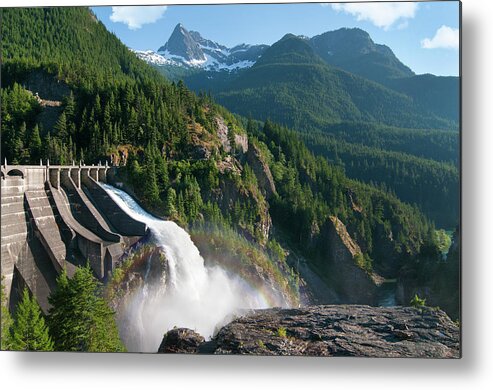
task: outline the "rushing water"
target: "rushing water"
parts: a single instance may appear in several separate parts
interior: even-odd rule
[[[378,288],[377,297],[377,306],[388,307],[392,307],[397,305],[396,294],[396,290],[397,286],[396,282],[385,282]]]
[[[168,264],[168,271],[159,282],[151,283],[147,281],[151,267],[151,259],[147,259],[147,265],[144,286],[130,296],[121,313],[118,313],[120,332],[127,349],[134,352],[156,352],[165,332],[174,327],[187,327],[195,330],[207,338],[213,335],[217,327],[225,324],[234,314],[246,309],[266,308],[270,306],[267,300],[240,278],[229,274],[220,267],[206,267],[199,251],[192,241],[188,233],[174,222],[157,219],[144,210],[125,192],[108,185],[104,185],[105,189],[123,210],[135,219],[143,222],[149,227],[152,241],[164,251]],[[282,302],[275,303],[280,306],[285,304]]]

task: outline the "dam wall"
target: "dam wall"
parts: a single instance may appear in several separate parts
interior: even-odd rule
[[[1,168],[1,270],[10,306],[14,307],[24,287],[28,288],[37,299],[42,309],[46,313],[50,306],[48,300],[49,295],[56,285],[56,278],[64,269],[71,278],[77,266],[89,264],[95,276],[101,280],[107,280],[128,245],[146,234],[147,227],[142,223],[134,220],[123,211],[106,193],[98,181],[106,179],[107,166],[91,166],[77,165],[65,166],[35,165],[29,166],[9,165],[5,163]]]

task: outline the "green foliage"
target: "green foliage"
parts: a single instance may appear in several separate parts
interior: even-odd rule
[[[175,189],[170,187],[167,191],[165,202],[164,211],[167,216],[169,216],[169,218],[173,219],[177,218],[177,212],[176,208],[177,200],[176,193]]]
[[[35,132],[35,119],[40,110],[39,104],[32,94],[15,82],[12,86],[5,88],[3,85],[1,90],[2,112],[2,155],[7,159],[9,163],[18,164],[29,162],[31,158],[30,154],[32,150],[39,155],[39,149],[38,139],[35,133],[33,138],[31,134]]]
[[[12,324],[12,319],[8,307],[7,297],[5,292],[4,279],[3,274],[1,278],[0,293],[0,311],[1,309],[0,318],[1,321],[0,326],[0,350],[10,350],[12,346],[12,339],[10,331]]]
[[[115,352],[125,351],[123,345],[120,341],[113,312],[102,297],[101,285],[92,274],[92,270],[88,267],[78,268],[70,280],[64,271],[59,277],[57,287],[48,298],[52,307],[49,312],[50,332],[55,343],[55,349],[59,351]]]
[[[324,142],[330,137],[353,144],[358,144],[387,151],[403,153],[422,158],[458,165],[459,151],[459,132],[451,130],[413,129],[400,128],[365,122],[343,122],[327,126],[317,131],[298,132],[311,150]]]
[[[208,224],[209,225],[195,225],[191,231],[191,235],[194,242],[198,247],[204,258],[212,262],[218,262],[224,267],[233,273],[238,275],[253,285],[258,285],[259,281],[259,275],[268,276],[275,284],[284,295],[290,299],[292,305],[295,306],[299,303],[299,277],[286,263],[270,255],[270,251],[267,251],[262,247],[246,239],[231,228],[225,225],[221,226]]]
[[[285,262],[286,258],[286,253],[284,249],[282,247],[275,239],[270,239],[266,246],[268,250],[270,255],[275,259],[280,262]]]
[[[308,131],[343,121],[352,121],[377,122],[395,126],[418,128],[457,128],[457,123],[437,116],[424,107],[417,105],[410,97],[378,84],[329,66],[316,54],[306,41],[292,35],[288,35],[267,49],[253,67],[241,73],[214,95],[217,101],[236,113],[252,116],[260,120],[269,119],[290,127]]]
[[[359,253],[355,255],[354,260],[357,266],[362,269],[368,272],[372,272],[372,261],[368,254]]]
[[[312,38],[311,43],[316,53],[328,63],[336,67],[378,82],[384,82],[390,79],[409,77],[415,75],[412,71],[398,60],[389,48],[381,45],[375,44],[367,32],[358,28],[342,28],[337,30],[323,33]]]
[[[291,36],[271,48],[261,61],[230,84],[235,91],[226,91],[218,96],[236,111],[254,115],[258,119],[273,118],[302,130],[322,129],[334,136],[335,143],[316,133],[313,139],[306,138],[310,151],[296,133],[268,121],[264,124],[236,117],[213,102],[210,96],[192,94],[182,82],[170,83],[134,55],[85,8],[61,8],[2,9],[2,154],[15,163],[37,163],[40,157],[56,164],[81,159],[88,163],[95,163],[121,151],[128,152],[127,166],[119,170],[137,197],[148,209],[199,231],[197,235],[217,249],[212,257],[225,255],[244,265],[243,272],[262,269],[295,301],[299,299],[298,276],[286,265],[286,253],[280,244],[264,235],[271,215],[276,231],[311,260],[316,261],[328,251],[322,233],[329,216],[338,216],[364,252],[360,261],[362,268],[369,270],[392,252],[400,266],[405,265],[423,274],[436,271],[437,244],[433,237],[433,227],[418,209],[399,200],[394,193],[404,197],[411,184],[433,189],[437,194],[410,191],[408,200],[426,210],[434,208],[429,201],[440,197],[456,179],[456,134],[435,131],[418,135],[377,125],[376,121],[411,127],[427,125],[443,128],[450,126],[448,121],[426,115],[408,97],[327,66],[303,41]],[[114,351],[122,349],[112,313],[102,298],[101,288],[87,268],[77,270],[73,279],[60,276],[57,290],[51,295],[50,329],[56,348],[61,350]],[[259,186],[259,180],[235,147],[232,153],[242,169],[225,169],[225,154],[219,146],[215,124],[218,114],[230,128],[229,141],[248,130],[249,140],[258,147],[273,176],[278,193],[267,201]],[[32,79],[54,84],[62,90],[60,113],[53,126],[43,126],[47,111],[29,91]],[[403,176],[402,188],[392,188],[388,174]],[[126,265],[114,273],[113,282],[118,286],[128,270]],[[368,127],[335,126],[342,121],[366,122]],[[212,157],[198,161],[197,148],[206,149]],[[367,162],[364,178],[350,171]],[[421,156],[416,146],[417,142],[428,143]],[[356,145],[368,136],[368,150]],[[208,222],[217,227],[212,233],[204,227]],[[417,261],[424,254],[430,261]],[[348,179],[347,175],[365,182]],[[453,210],[453,194],[449,198]],[[421,161],[430,158],[439,162]]]
[[[446,254],[448,251],[452,243],[452,239],[446,231],[442,229],[435,231],[435,240],[439,249],[441,253]]]
[[[145,204],[155,207],[160,200],[159,195],[159,189],[157,181],[157,176],[156,172],[155,159],[152,151],[149,146],[145,153],[145,158],[142,173],[143,188],[142,189],[142,199]]]
[[[107,283],[104,288],[104,295],[108,302],[114,302],[114,298],[122,298],[125,293],[125,290],[121,288],[121,284],[125,281],[132,272],[134,272],[144,265],[149,257],[154,255],[154,251],[160,251],[153,245],[145,244],[137,247],[122,261],[121,261],[113,271],[111,279]]]
[[[450,76],[446,77],[435,76],[430,74],[423,74],[411,77],[390,79],[385,82],[387,86],[399,92],[404,93],[413,98],[418,107],[435,113],[439,116],[453,121],[459,123],[459,107],[460,95],[459,78]]]
[[[361,138],[357,142],[356,137],[342,136],[353,141],[350,143],[327,134],[305,134],[301,135],[306,144],[315,154],[323,156],[343,167],[345,172],[349,177],[369,183],[382,188],[387,192],[395,193],[402,200],[411,204],[415,204],[432,220],[438,225],[446,227],[455,226],[459,216],[459,175],[458,168],[450,163],[436,161],[419,157],[405,153],[385,150],[379,147],[371,147],[362,144],[362,139],[366,140],[360,131]],[[399,138],[400,131],[393,132],[388,130],[382,134],[380,146],[387,146],[390,142],[391,137]],[[433,144],[430,137],[404,137],[408,138],[410,142],[415,141]],[[453,147],[457,148],[458,134],[449,132],[451,141],[454,138]],[[396,146],[397,149],[409,149],[405,143]],[[452,157],[454,153],[450,152],[447,156]],[[455,149],[456,160],[459,154]],[[371,126],[368,133],[372,133]],[[449,138],[445,134],[442,138]],[[427,145],[421,149],[426,150]]]
[[[186,146],[189,141],[189,125],[198,122],[208,131],[212,131],[214,112],[213,107],[204,115],[204,107],[211,105],[210,97],[203,95],[198,97],[187,90],[182,83],[171,84],[127,49],[116,36],[107,32],[103,24],[99,22],[89,9],[81,7],[57,7],[51,8],[2,9],[2,107],[3,123],[2,152],[11,162],[26,163],[39,163],[39,157],[49,158],[51,163],[63,163],[84,158],[87,163],[95,163],[108,158],[109,151],[122,144],[163,149],[165,145],[186,155]],[[31,79],[38,79],[68,87],[67,95],[62,99],[62,112],[53,128],[41,128],[43,118],[38,114],[44,110],[30,92],[22,88],[21,84],[29,85]],[[23,151],[30,151],[27,138],[36,123],[43,143],[41,156],[23,155]],[[158,185],[166,181],[160,171],[157,175]],[[22,135],[19,129],[24,121],[27,129]],[[155,188],[151,188],[149,195],[154,200]]]
[[[287,332],[285,327],[279,327],[276,332],[276,335],[279,337],[283,338],[287,338]]]
[[[379,265],[379,260],[389,255],[388,246],[383,253],[381,243],[385,236],[393,235],[394,239],[390,243],[393,251],[404,260],[410,260],[407,254],[418,254],[421,246],[427,240],[431,242],[432,226],[416,208],[400,202],[396,197],[384,190],[348,179],[339,167],[329,164],[326,159],[312,154],[294,132],[267,121],[258,138],[269,148],[265,151],[279,195],[270,200],[270,211],[274,224],[288,235],[291,241],[312,258],[319,258],[327,250],[325,240],[317,241],[317,234],[322,230],[330,215],[337,216],[346,226],[350,234],[362,248],[366,248],[361,264],[364,269]],[[313,244],[307,246],[307,241]]]
[[[426,303],[426,299],[420,298],[416,293],[410,302],[410,304],[411,306],[417,308],[422,308]]]
[[[10,349],[20,351],[52,351],[54,346],[53,342],[50,336],[48,327],[46,324],[40,309],[34,297],[31,297],[26,287],[23,292],[21,301],[17,305],[15,313],[14,322],[12,326],[12,341]]]

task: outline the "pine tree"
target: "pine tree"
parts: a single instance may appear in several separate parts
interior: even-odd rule
[[[77,268],[73,278],[69,279],[64,271],[59,277],[56,290],[50,295],[49,301],[52,306],[49,313],[49,321],[51,333],[55,342],[55,350],[66,351],[111,352],[121,352],[125,350],[119,336],[113,312],[101,296],[101,285],[92,274],[91,267]]]
[[[64,112],[68,121],[73,121],[75,113],[75,102],[73,93],[72,90],[67,98],[66,97]]]
[[[42,143],[39,131],[39,126],[36,124],[31,132],[29,140],[29,146],[31,153],[31,159],[35,161],[37,161],[40,157],[41,159],[41,151]]]
[[[143,196],[146,203],[150,206],[154,207],[160,202],[159,193],[159,188],[157,182],[157,177],[156,173],[155,160],[152,151],[151,147],[148,145],[145,152],[145,159],[144,163],[145,165],[143,173],[144,175],[143,181],[144,185],[143,192]]]
[[[12,342],[11,349],[21,351],[53,351],[53,343],[49,334],[49,329],[45,322],[41,310],[34,297],[31,297],[26,287],[22,295],[22,299],[17,305],[15,313],[15,320],[12,326]]]
[[[177,198],[176,195],[176,191],[172,188],[170,187],[167,192],[165,204],[165,214],[170,218],[175,218],[177,213],[176,206],[176,202]]]
[[[62,112],[55,126],[56,134],[59,139],[63,142],[67,142],[68,136],[67,124],[67,120],[65,112]]]
[[[2,274],[0,289],[0,298],[1,310],[0,317],[1,315],[0,332],[0,350],[7,350],[11,349],[11,344],[12,340],[10,331],[12,324],[12,319],[8,307],[7,297],[4,289],[5,287],[3,282],[4,278]]]
[[[168,167],[166,162],[163,156],[157,151],[155,153],[155,164],[157,180],[159,190],[160,194],[165,194],[167,189],[169,185],[169,176]]]

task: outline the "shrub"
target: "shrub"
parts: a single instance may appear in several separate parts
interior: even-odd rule
[[[287,333],[286,328],[282,327],[279,327],[277,330],[277,336],[282,338],[286,338],[287,337]]]
[[[410,302],[410,303],[412,307],[420,308],[425,306],[426,302],[426,299],[422,298],[420,298],[416,293]]]

